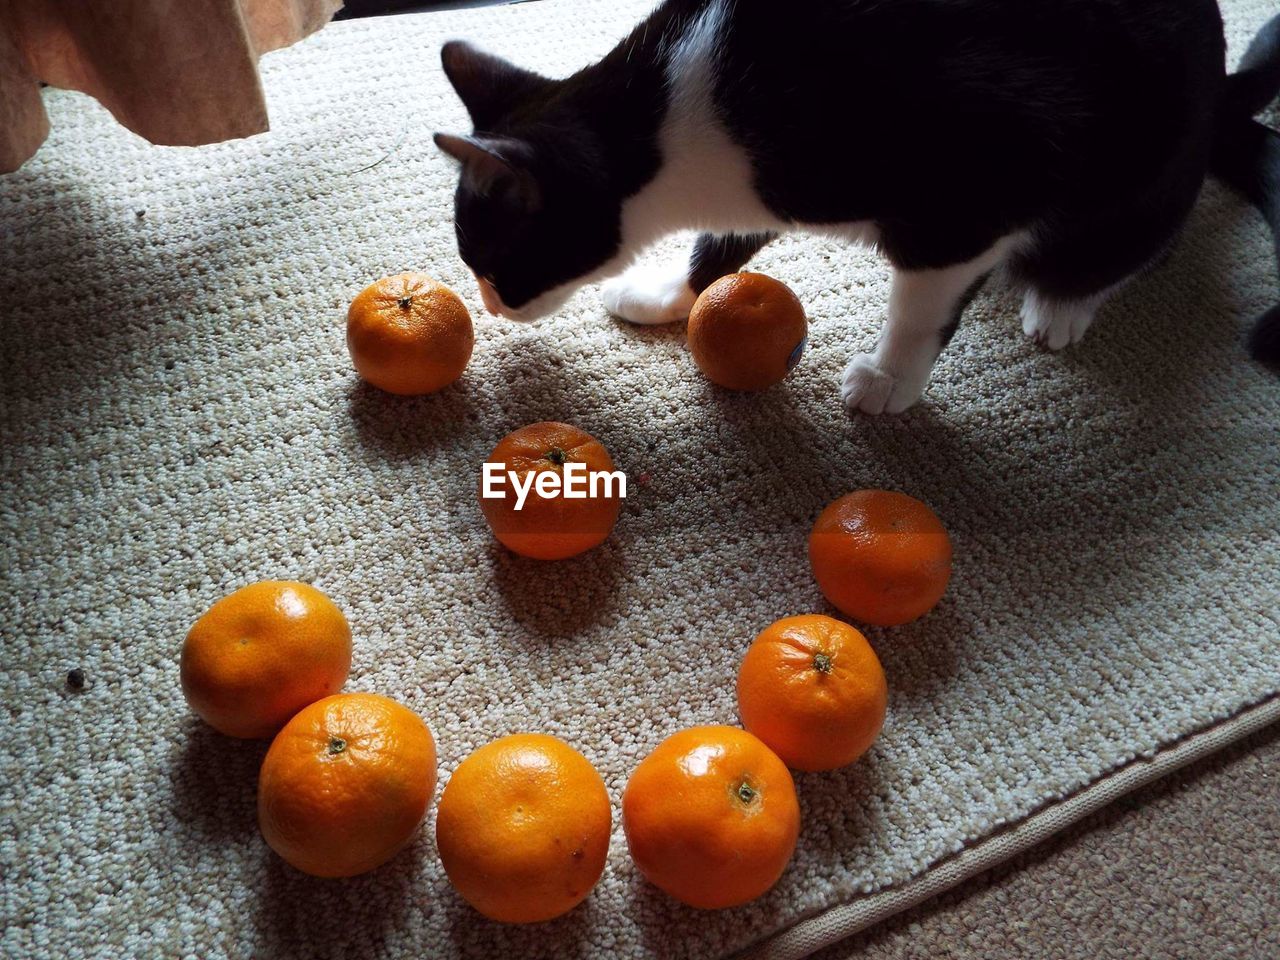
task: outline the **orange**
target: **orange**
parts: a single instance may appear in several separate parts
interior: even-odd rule
[[[831,770],[857,760],[873,744],[883,724],[887,702],[886,681],[879,660],[864,636],[852,626],[823,615],[802,615],[780,619],[757,636],[741,663],[737,684],[738,710],[744,726],[772,749],[791,768],[807,771]]]
[[[610,801],[602,778],[584,756],[557,738],[537,733],[506,736],[477,749],[459,765],[446,785],[437,813],[437,845],[446,874],[463,898],[488,918],[511,923],[546,921],[570,911],[587,896],[601,876],[607,857],[611,827]]]
[[[483,473],[478,493],[482,512],[498,540],[518,554],[539,559],[563,559],[584,552],[605,541],[616,521],[620,510],[620,483],[597,482],[592,495],[573,499],[562,495],[541,497],[536,489],[541,474],[555,474],[562,484],[568,471],[578,474],[615,473],[615,466],[607,451],[593,436],[569,424],[541,421],[504,436],[489,455],[486,462],[497,466],[503,481],[493,487],[500,497],[486,497]],[[531,483],[521,509],[517,509],[518,497],[509,475],[513,471],[520,485]],[[572,480],[573,487],[591,494],[592,488],[581,480]]]
[[[458,380],[469,361],[475,341],[469,310],[454,292],[422,273],[406,273],[382,278],[360,292],[350,305],[347,317],[347,345],[357,372],[369,383],[393,394],[416,395],[432,393]]]
[[[639,870],[653,883],[672,896],[694,907],[713,909],[740,905],[764,894],[778,880],[794,852],[800,824],[800,813],[792,778],[783,762],[755,735],[726,725],[690,728],[670,736],[635,768],[623,795],[624,828],[631,855]]]
[[[269,748],[261,768],[258,791],[258,819],[263,836],[272,849],[298,870],[321,877],[345,877],[363,873],[384,863],[411,840],[425,816],[436,782],[436,750],[430,730],[417,714],[393,700],[375,694],[357,693],[331,696],[304,708],[282,729]]]
[[[350,627],[341,611],[319,590],[302,582],[265,581],[248,585],[219,600],[191,627],[181,652],[180,675],[183,693],[195,712],[221,733],[244,738],[272,737],[300,708],[340,690],[349,673],[352,652]]]
[[[950,540],[938,517],[925,504],[905,494],[886,490],[861,490],[846,495],[831,503],[819,516],[809,537],[809,557],[817,583],[828,600],[846,615],[863,622],[885,627],[913,621],[933,608],[943,594],[950,578],[952,551]]]
[[[689,316],[687,338],[695,363],[712,382],[733,390],[760,390],[780,382],[799,361],[807,342],[807,323],[804,308],[792,291],[779,281],[759,273],[737,273],[718,279],[698,297]]]

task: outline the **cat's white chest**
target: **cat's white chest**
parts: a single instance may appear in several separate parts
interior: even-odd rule
[[[663,165],[654,180],[624,204],[622,221],[624,244],[640,248],[675,230],[692,229],[720,233],[782,230],[790,226],[768,210],[756,195],[752,167],[744,151],[732,141],[713,109],[714,50],[725,17],[722,3],[711,3],[673,51],[666,71],[671,103],[659,136]]]
[[[713,105],[715,48],[724,23],[724,2],[712,2],[672,52],[667,70],[670,106],[658,138],[664,162],[657,176],[636,195],[624,203],[622,219],[623,247],[631,256],[663,236],[685,229],[722,234],[780,232],[801,228],[852,242],[875,244],[876,228],[869,222],[822,225],[799,224],[780,218],[766,207],[757,193],[753,168],[745,151],[731,139]]]
[[[869,220],[830,224],[798,224],[797,226],[809,233],[826,236],[852,244],[875,247],[879,240],[879,230],[875,222]]]
[[[623,205],[623,237],[646,243],[680,228],[720,233],[784,230],[790,227],[762,204],[754,188],[752,168],[745,154],[709,115],[703,124],[688,114],[672,119],[664,126],[661,141],[664,158],[662,170],[640,193]]]

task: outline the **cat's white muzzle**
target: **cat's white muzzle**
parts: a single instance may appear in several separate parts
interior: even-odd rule
[[[494,286],[482,277],[476,276],[476,280],[479,288],[481,299],[485,308],[491,315],[498,316],[503,314],[504,306]]]

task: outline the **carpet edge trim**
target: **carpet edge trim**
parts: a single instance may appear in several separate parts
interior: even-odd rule
[[[1280,720],[1280,693],[1273,693],[1227,717],[1169,744],[1150,757],[1141,757],[1100,777],[1070,795],[1046,805],[1016,823],[982,839],[930,867],[906,883],[836,905],[803,919],[730,956],[737,960],[800,960],[934,897],[1030,849],[1122,797]]]

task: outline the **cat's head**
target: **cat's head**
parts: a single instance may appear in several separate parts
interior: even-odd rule
[[[598,138],[561,95],[563,82],[545,78],[455,40],[441,50],[444,70],[469,113],[475,130],[469,135],[435,134],[435,144],[461,164],[455,203],[455,226],[460,256],[476,276],[485,306],[492,313],[520,320],[533,320],[560,307],[580,284],[611,272],[620,247],[621,197],[611,190]]]

